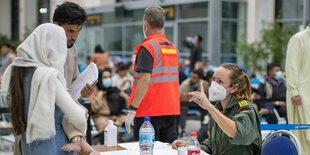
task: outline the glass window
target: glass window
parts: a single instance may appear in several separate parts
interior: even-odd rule
[[[290,29],[292,29],[296,30],[297,33],[299,26],[303,26],[303,23],[301,22],[282,22],[284,23],[279,23],[282,27]]]
[[[246,34],[246,23],[244,22],[222,22],[222,35],[221,33],[222,38],[221,45],[221,49],[222,53],[235,53],[235,47],[232,45],[237,42],[240,41],[241,37]]]
[[[145,9],[139,9],[137,10],[126,10],[125,13],[125,22],[132,22],[141,21],[143,20],[144,10]]]
[[[100,30],[96,30],[95,32],[96,38],[95,42],[96,44],[97,45],[101,43],[101,31]]]
[[[303,16],[303,0],[276,0],[276,17],[277,19],[294,18],[302,18]]]
[[[173,27],[165,27],[165,35],[168,40],[174,44],[175,44],[173,38]]]
[[[116,23],[120,23],[122,18],[116,16],[116,12],[106,12],[108,13],[103,13],[103,23],[106,24]]]
[[[246,2],[222,2],[222,17],[225,18],[241,19],[245,20],[246,18],[247,11],[246,8]]]
[[[181,23],[179,24],[178,37],[178,48],[180,52],[187,53],[187,52],[190,53],[190,49],[185,46],[186,38],[189,37],[193,38],[196,34],[197,34],[203,37],[202,46],[203,52],[207,52],[207,38],[204,38],[208,36],[208,26],[207,22],[192,22],[190,23]]]
[[[85,28],[81,30],[79,34],[78,39],[76,41],[75,46],[76,46],[78,50],[77,49],[78,53],[78,59],[79,61],[83,61],[84,55],[84,51],[85,53],[87,49],[86,48],[85,40],[88,40],[84,37],[86,37],[86,32]]]
[[[232,56],[228,57],[222,56],[221,59],[221,63],[236,63],[237,61],[237,60],[236,56]]]
[[[179,5],[179,18],[183,19],[186,18],[195,18],[208,17],[208,3],[206,2],[202,2],[198,3],[194,3]]]
[[[135,46],[136,46],[142,43],[144,39],[143,33],[142,26],[129,26],[127,27],[126,28],[126,39],[125,37],[126,43],[126,51],[133,51]]]
[[[107,28],[104,28],[104,49],[110,51],[121,51],[122,49],[122,28],[120,27],[111,27]]]

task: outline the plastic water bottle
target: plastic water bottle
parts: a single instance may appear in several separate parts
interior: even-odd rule
[[[114,125],[112,120],[110,120],[109,119],[108,124],[104,131],[104,140],[105,146],[109,146],[107,147],[113,146],[117,146],[117,127]]]
[[[200,145],[197,139],[197,134],[196,132],[192,132],[191,135],[191,136],[188,146],[187,151],[188,149],[188,155],[200,155]]]
[[[144,122],[140,128],[139,133],[139,141],[140,151],[140,155],[151,155],[153,154],[153,150],[155,138],[155,132],[153,127],[150,121],[150,117],[145,117],[144,120]]]

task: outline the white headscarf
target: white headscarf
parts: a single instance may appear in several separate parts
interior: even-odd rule
[[[56,95],[56,91],[55,82],[60,81],[65,89],[66,83],[64,77],[64,65],[66,60],[67,52],[66,36],[63,28],[54,24],[49,23],[38,26],[24,41],[17,49],[17,55],[13,62],[6,70],[2,79],[1,93],[8,94],[11,77],[12,66],[27,67],[37,67],[33,75],[31,85],[29,106],[26,133],[26,142],[30,143],[37,140],[45,140],[50,138],[55,135],[54,111]]]
[[[67,52],[66,37],[65,32],[63,28],[57,25],[49,23],[45,23],[47,24],[42,24],[37,27],[17,48],[17,55],[14,60],[12,64],[6,70],[2,79],[1,89],[1,93],[6,94],[8,93],[11,76],[11,66],[28,67],[51,67],[55,68],[59,71],[61,75],[64,75],[64,64],[66,60]],[[65,82],[64,78],[61,82]]]

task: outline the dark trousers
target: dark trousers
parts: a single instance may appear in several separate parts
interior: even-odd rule
[[[172,115],[170,116],[163,116],[151,117],[151,124],[153,125],[155,132],[155,140],[158,141],[172,143],[173,141],[177,139],[177,117],[176,115]],[[141,126],[144,122],[144,117],[136,117],[134,121],[134,136],[137,141],[139,138],[139,130]]]
[[[202,123],[204,116],[208,114],[208,111],[201,108],[198,104],[191,102],[181,102],[180,113],[179,123],[181,128],[181,129],[185,129],[187,117],[187,115],[189,107],[194,107],[198,109],[201,113],[201,125],[203,125]]]

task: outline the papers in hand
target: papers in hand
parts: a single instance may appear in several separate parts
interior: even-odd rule
[[[74,99],[78,99],[81,95],[81,91],[87,83],[92,85],[98,78],[98,69],[96,64],[92,62],[87,66],[87,67],[79,76],[76,80],[72,83],[70,92]]]

